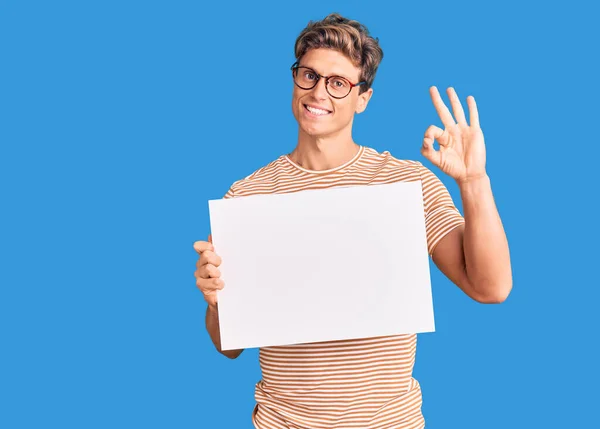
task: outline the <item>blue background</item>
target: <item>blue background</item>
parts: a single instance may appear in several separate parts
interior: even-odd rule
[[[396,4],[380,2],[209,3],[193,1],[106,1],[0,2],[0,184],[1,188],[0,428],[250,428],[255,383],[260,379],[257,350],[247,350],[235,361],[216,353],[204,327],[205,303],[193,277],[197,256],[191,245],[209,235],[208,199],[221,198],[231,184],[296,146],[296,127],[290,108],[292,85],[289,74],[295,39],[305,25],[334,11],[362,21],[381,42],[385,56],[374,84],[374,96],[366,112],[355,119],[356,142],[431,166],[419,153],[423,133],[429,124],[441,125],[427,92],[430,85],[455,86],[463,102],[468,94],[476,96],[487,147],[489,177],[511,246],[514,290],[506,302],[494,307],[473,302],[431,265],[437,333],[419,335],[415,375],[422,387],[427,428],[591,427],[598,398],[597,307],[600,283],[597,278],[598,114],[598,12],[578,1],[549,4],[454,2]],[[432,167],[449,189],[461,211],[460,198],[453,180]]]

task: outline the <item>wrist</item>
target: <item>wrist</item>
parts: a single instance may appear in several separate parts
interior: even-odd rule
[[[211,314],[218,314],[218,307],[217,303],[213,303],[215,304],[208,304],[207,311]]]
[[[491,182],[489,177],[486,173],[484,175],[473,177],[459,181],[457,181],[460,193],[465,198],[473,197],[477,198],[491,191]]]
[[[485,172],[478,174],[464,177],[459,179],[456,179],[456,181],[459,186],[468,184],[470,183],[485,182],[489,179],[489,175],[488,177],[487,172]]]

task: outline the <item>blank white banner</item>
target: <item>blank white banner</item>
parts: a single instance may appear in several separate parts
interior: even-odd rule
[[[334,188],[322,190],[311,190],[286,194],[259,195],[209,201],[211,231],[216,253],[222,257],[221,272],[225,287],[218,294],[219,318],[222,349],[226,350],[362,338],[435,331],[421,182],[398,183],[392,184]]]

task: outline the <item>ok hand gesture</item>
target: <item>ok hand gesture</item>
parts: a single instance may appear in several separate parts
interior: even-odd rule
[[[432,162],[437,167],[460,183],[485,176],[486,172],[485,166],[486,158],[483,132],[480,127],[477,108],[474,97],[470,96],[466,99],[470,115],[470,125],[468,124],[458,96],[453,88],[448,88],[447,92],[449,97],[454,114],[454,118],[443,101],[436,87],[430,87],[430,94],[434,105],[441,119],[445,129],[432,125],[426,130],[421,151],[422,155]],[[439,143],[439,150],[433,149],[434,139]]]

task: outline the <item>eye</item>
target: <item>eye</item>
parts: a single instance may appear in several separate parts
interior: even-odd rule
[[[309,70],[304,72],[304,77],[309,80],[313,80],[316,79],[316,74],[313,72]]]
[[[347,81],[343,78],[337,77],[335,77],[331,79],[331,84],[334,88],[338,89],[342,89],[346,88],[350,86],[348,81]]]

